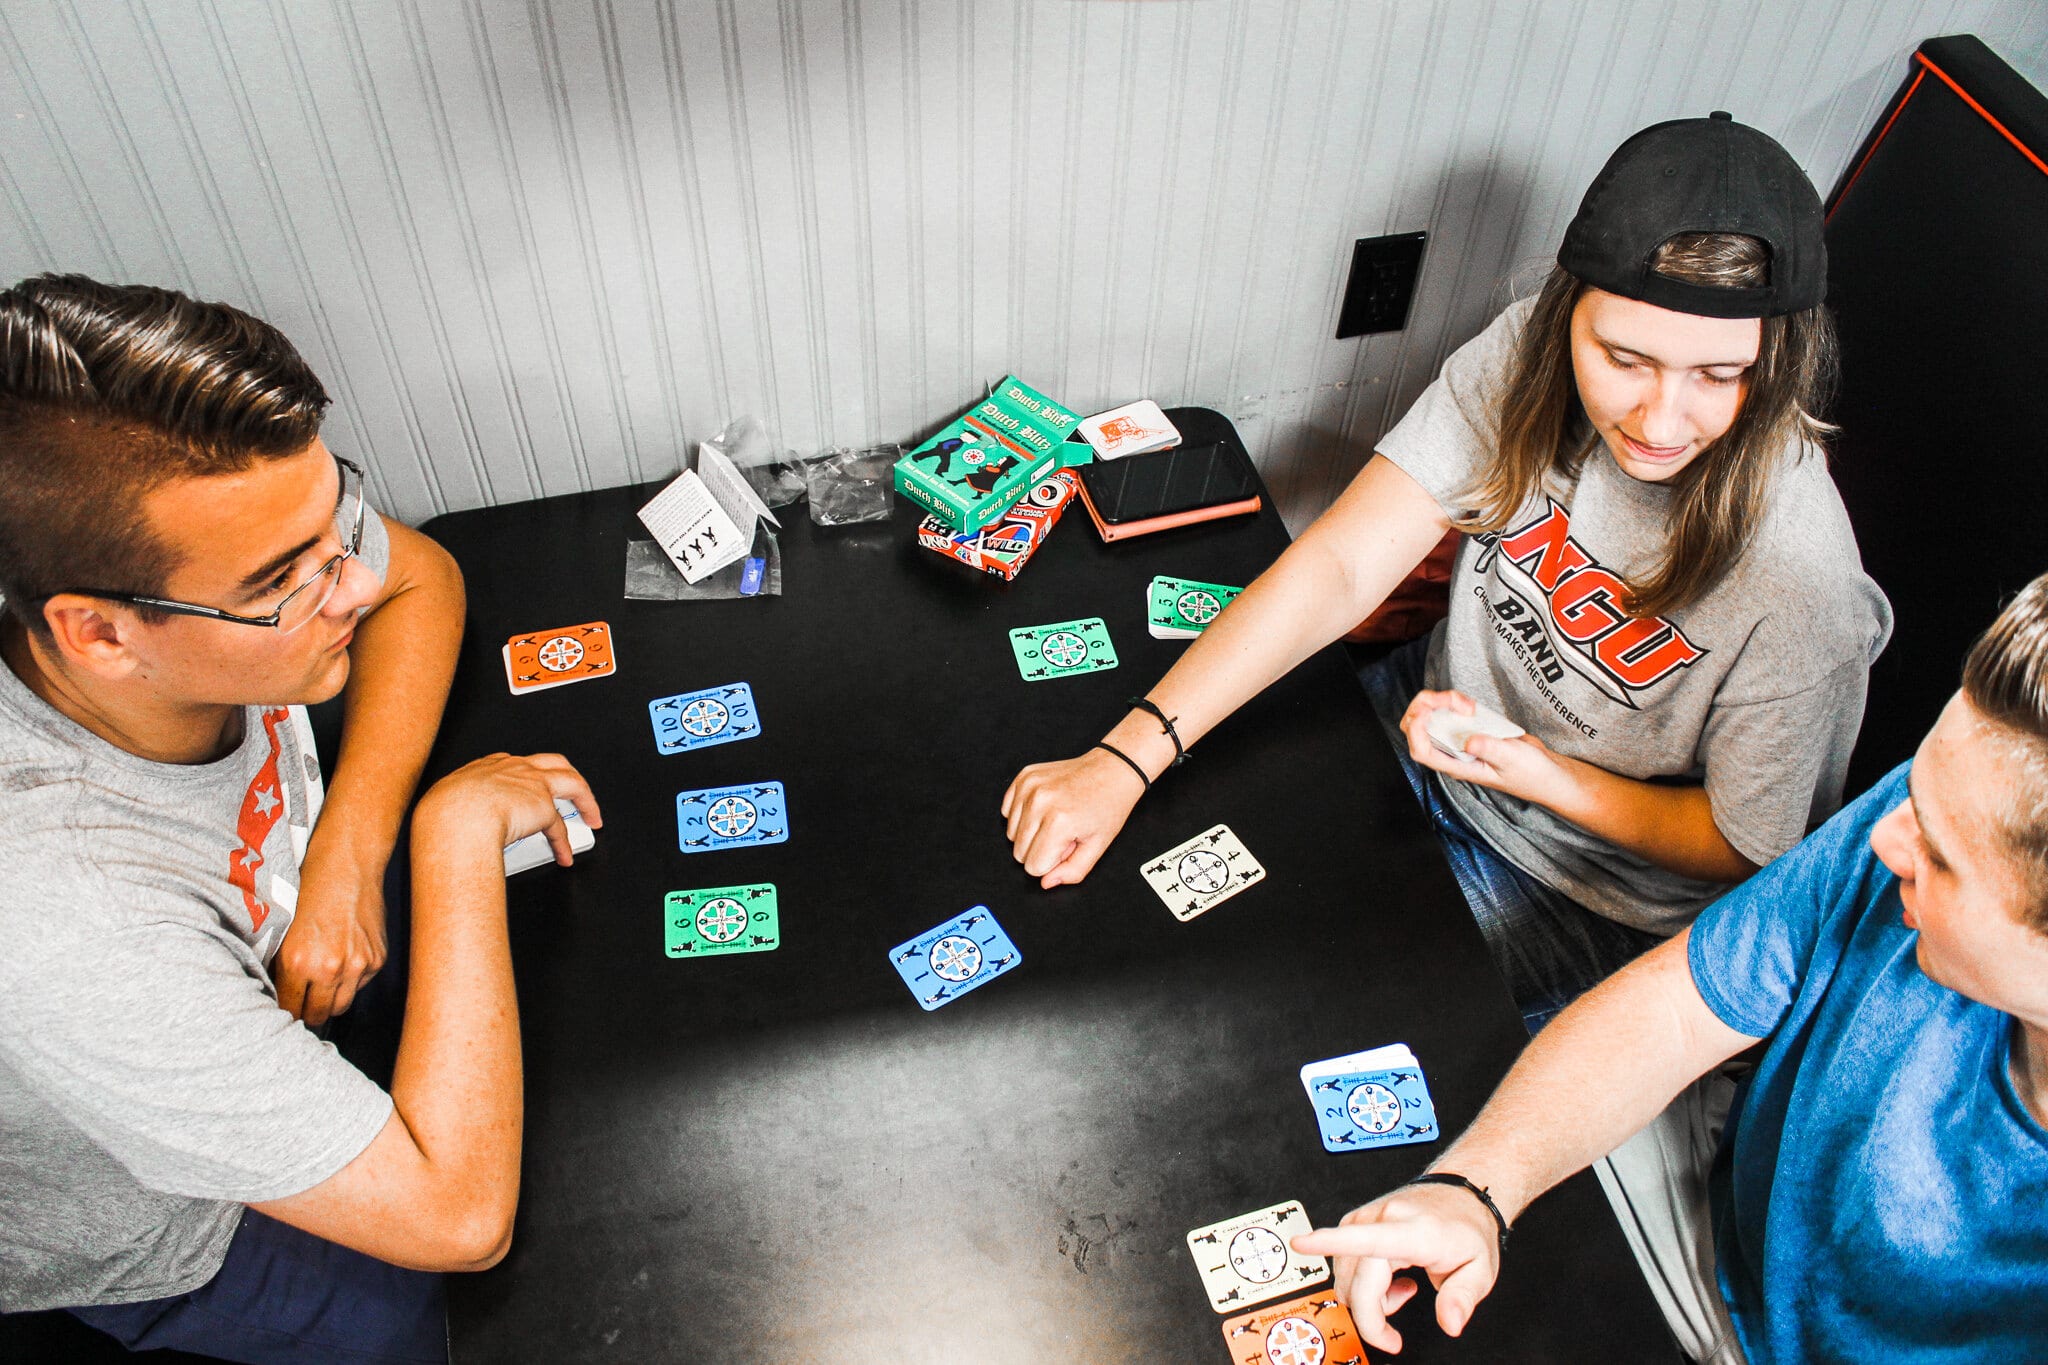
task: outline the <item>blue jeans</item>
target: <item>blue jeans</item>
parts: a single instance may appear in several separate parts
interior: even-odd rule
[[[206,1285],[185,1294],[139,1303],[71,1308],[71,1314],[136,1350],[170,1348],[255,1365],[375,1365],[447,1361],[445,1298],[442,1275],[399,1268],[247,1209],[217,1273]],[[387,965],[356,996],[350,1010],[323,1029],[345,1057],[373,1080],[388,1088],[403,1011],[409,954],[409,877],[404,834],[385,878]]]
[[[72,1308],[70,1313],[136,1351],[170,1348],[256,1365],[442,1365],[447,1359],[444,1288],[441,1275],[400,1268],[330,1242],[247,1209],[219,1271],[209,1283],[187,1294],[139,1303]]]
[[[1413,760],[1398,725],[1409,702],[1423,688],[1428,636],[1360,669],[1359,678],[1393,746],[1414,794],[1427,815],[1497,967],[1504,978],[1532,1035],[1578,996],[1660,941],[1658,936],[1618,923],[1591,911],[1511,863],[1466,824],[1445,799],[1442,776]]]

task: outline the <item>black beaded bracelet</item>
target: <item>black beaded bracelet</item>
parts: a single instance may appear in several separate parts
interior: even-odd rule
[[[1148,792],[1152,782],[1140,765],[1127,754],[1105,741],[1098,741],[1092,746],[1111,753],[1124,762],[1140,779]]]
[[[1161,723],[1163,732],[1171,741],[1175,749],[1175,756],[1170,766],[1177,766],[1186,760],[1187,754],[1174,725],[1173,719],[1168,717],[1158,705],[1146,697],[1139,696],[1128,699],[1128,704],[1131,708],[1146,711],[1152,715]]]
[[[1510,1225],[1486,1189],[1460,1174],[1443,1171],[1434,1171],[1422,1174],[1410,1180],[1407,1185],[1442,1184],[1465,1189],[1479,1199],[1497,1224],[1499,1246],[1503,1256],[1510,1232]]]

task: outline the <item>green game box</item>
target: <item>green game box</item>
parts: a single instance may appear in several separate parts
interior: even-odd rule
[[[894,487],[957,532],[980,529],[1004,514],[1046,474],[1073,460],[1073,449],[1087,453],[1086,443],[1066,444],[1079,416],[1008,375],[984,401],[896,462]]]

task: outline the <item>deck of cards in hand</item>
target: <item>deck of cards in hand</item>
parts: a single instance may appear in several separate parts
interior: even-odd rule
[[[1406,1044],[1392,1045],[1309,1063],[1300,1068],[1300,1078],[1315,1112],[1320,1134],[1327,1151],[1345,1152],[1437,1140],[1440,1130],[1422,1070]]]

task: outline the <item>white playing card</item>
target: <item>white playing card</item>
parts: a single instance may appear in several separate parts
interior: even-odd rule
[[[1430,711],[1426,723],[1426,731],[1436,748],[1455,758],[1473,761],[1465,751],[1465,743],[1476,734],[1508,739],[1518,738],[1527,733],[1522,727],[1486,707],[1475,704],[1475,713],[1470,716],[1461,715],[1447,707],[1438,707]]]
[[[1265,870],[1226,825],[1219,824],[1146,863],[1141,873],[1177,919],[1186,922],[1265,877]]]
[[[1418,1067],[1419,1063],[1405,1043],[1396,1043],[1304,1064],[1298,1072],[1304,1087],[1313,1096],[1313,1082],[1324,1076],[1406,1067]]]
[[[1303,1287],[1323,1282],[1330,1274],[1326,1259],[1294,1252],[1288,1239],[1313,1227],[1301,1202],[1292,1200],[1188,1232],[1187,1242],[1213,1309],[1226,1314],[1269,1299],[1300,1292]]]

